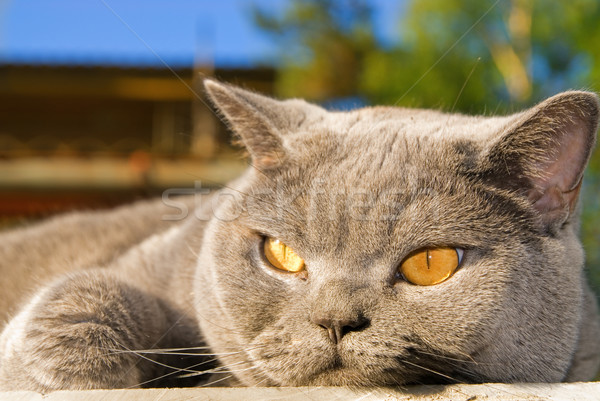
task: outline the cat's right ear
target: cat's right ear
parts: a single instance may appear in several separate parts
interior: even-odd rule
[[[273,168],[285,162],[286,156],[284,137],[287,132],[296,129],[305,119],[306,109],[312,107],[305,102],[298,100],[279,101],[244,89],[212,80],[205,79],[204,86],[210,98],[219,112],[225,117],[234,133],[238,135],[249,152],[254,164],[264,169]]]
[[[575,209],[584,171],[594,146],[600,113],[598,97],[591,92],[569,91],[552,97],[523,113],[517,114],[510,124],[502,130],[498,139],[492,143],[487,154],[487,170],[498,185],[510,188],[526,196],[540,215],[542,223],[550,230],[554,227],[559,227],[569,219]]]

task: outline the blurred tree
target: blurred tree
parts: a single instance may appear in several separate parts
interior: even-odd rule
[[[407,1],[400,19],[398,40],[394,46],[384,46],[374,35],[373,11],[368,0],[289,0],[289,6],[282,16],[256,7],[254,14],[255,22],[266,32],[274,36],[281,46],[281,59],[277,89],[281,96],[301,96],[316,100],[352,95],[365,95],[370,102],[448,108],[469,112],[477,112],[518,109],[564,89],[600,81],[600,50],[597,45],[600,38],[600,3],[596,0],[573,0],[569,2],[550,2],[543,0],[433,0]]]
[[[259,9],[255,9],[255,20],[259,26],[276,37],[281,46],[281,67],[276,88],[281,96],[299,96],[316,100],[321,100],[333,97],[353,96],[361,91],[358,84],[365,67],[365,60],[370,53],[378,49],[372,31],[371,9],[366,2],[359,0],[348,0],[343,2],[331,0],[309,0],[307,1],[292,1],[284,16],[274,15]]]
[[[596,0],[573,0],[566,2],[536,0],[408,0],[399,19],[398,41],[392,46],[384,46],[374,35],[373,11],[367,0],[290,0],[288,9],[282,16],[256,8],[254,17],[259,27],[279,40],[281,45],[281,61],[276,89],[281,96],[298,96],[321,102],[329,98],[360,95],[372,103],[430,107],[472,113],[492,113],[518,110],[562,90],[573,88],[600,89],[600,2]],[[600,156],[595,154],[588,172],[584,195],[583,237],[593,284],[600,294]]]

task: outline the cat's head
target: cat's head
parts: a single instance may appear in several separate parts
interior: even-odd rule
[[[565,92],[523,112],[506,117],[473,117],[422,110],[380,107],[333,113],[300,100],[279,101],[213,81],[205,82],[210,97],[251,154],[251,166],[243,177],[217,195],[219,205],[206,233],[197,273],[196,294],[197,314],[206,339],[234,375],[248,385],[372,385],[464,381],[558,381],[564,378],[575,347],[581,306],[583,251],[575,233],[578,227],[577,198],[584,169],[594,144],[598,117],[597,96],[584,92]]]

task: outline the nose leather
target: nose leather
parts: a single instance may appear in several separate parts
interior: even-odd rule
[[[334,344],[338,344],[347,333],[354,331],[359,331],[365,328],[369,323],[367,319],[361,316],[358,316],[353,319],[339,319],[324,317],[313,317],[313,322],[318,325],[327,330],[330,339]]]

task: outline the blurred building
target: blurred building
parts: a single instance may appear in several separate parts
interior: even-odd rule
[[[266,93],[272,93],[275,71],[269,68],[237,69],[203,69],[133,68],[81,66],[0,65],[0,215],[21,215],[69,208],[74,205],[83,207],[106,203],[106,199],[119,194],[117,202],[142,194],[154,194],[167,187],[194,183],[194,173],[210,175],[216,184],[227,180],[240,171],[240,158],[233,157],[226,128],[214,115],[203,93],[201,83],[203,77],[211,76]]]
[[[218,123],[208,106],[201,85],[202,77],[213,76],[268,93],[272,92],[274,73],[273,69],[218,69],[214,71],[199,69],[122,68],[114,67],[0,65],[0,156],[7,157],[36,154],[90,154],[97,153],[119,155],[141,150],[160,156],[186,156],[212,158],[225,138],[223,125]]]

